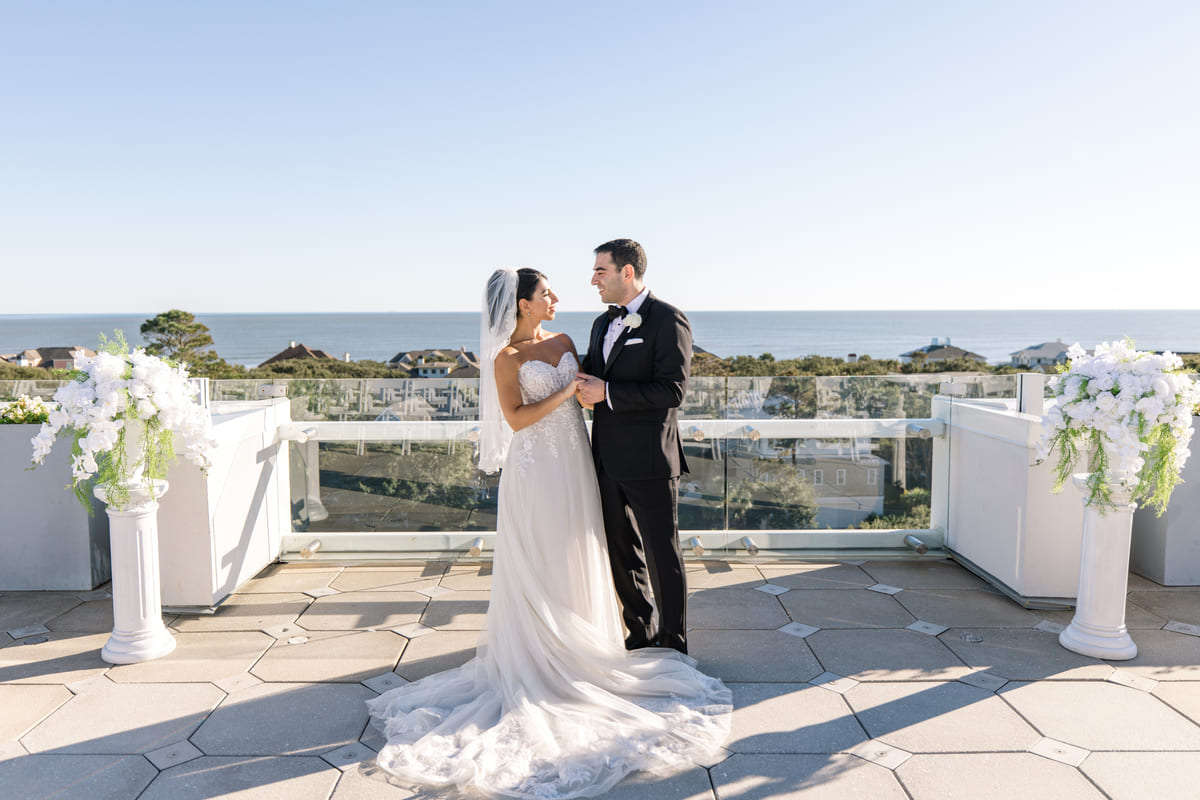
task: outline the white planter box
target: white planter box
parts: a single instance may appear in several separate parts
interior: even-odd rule
[[[0,425],[0,590],[92,590],[110,579],[110,556],[107,517],[99,501],[93,501],[93,513],[90,518],[68,487],[71,481],[69,441],[59,440],[40,468],[29,472],[32,447],[30,440],[37,434],[40,425]]]
[[[1194,448],[1181,474],[1184,482],[1176,487],[1166,509],[1160,518],[1152,508],[1140,508],[1134,513],[1130,565],[1132,571],[1163,585],[1200,585],[1200,453],[1200,448]],[[1194,428],[1200,431],[1200,417],[1193,417]]]
[[[935,398],[934,415],[949,421],[949,435],[939,446],[948,448],[949,472],[945,511],[947,548],[959,561],[1027,607],[1054,608],[1074,605],[1078,589],[1083,513],[1082,494],[1069,483],[1059,494],[1052,493],[1053,477],[1051,461],[1034,466],[1041,429],[1041,417],[968,401],[954,401],[952,408],[947,398]]]
[[[184,459],[176,459],[168,474],[169,489],[160,501],[158,523],[163,607],[168,609],[199,610],[213,607],[278,557],[283,534],[290,532],[290,500],[287,444],[274,441],[278,424],[290,421],[288,399],[244,402],[220,402],[212,404],[213,430],[219,446],[210,455],[213,465],[206,475]]]

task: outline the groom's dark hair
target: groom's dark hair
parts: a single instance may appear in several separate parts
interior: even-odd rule
[[[636,277],[641,280],[647,268],[647,258],[644,250],[638,242],[630,239],[616,239],[600,245],[594,249],[594,254],[609,253],[615,265],[621,270],[626,263],[632,266]]]

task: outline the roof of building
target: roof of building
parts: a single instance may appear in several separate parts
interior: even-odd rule
[[[430,359],[440,362],[447,361],[459,364],[478,365],[478,357],[474,352],[468,351],[463,348],[442,348],[438,349],[432,349],[401,351],[394,356],[387,363],[393,365],[414,363],[423,358],[426,359],[426,364],[430,363]]]
[[[901,358],[913,358],[919,355],[928,361],[949,360],[964,358],[980,361],[986,361],[986,357],[959,347],[947,344],[933,344],[901,354]]]
[[[338,360],[324,351],[314,349],[302,344],[293,344],[281,352],[261,363],[259,366],[264,366],[282,361],[296,359],[325,359]]]
[[[1011,356],[1024,356],[1032,358],[1056,358],[1066,353],[1068,346],[1060,338],[1053,342],[1045,342],[1035,345],[1010,353]]]

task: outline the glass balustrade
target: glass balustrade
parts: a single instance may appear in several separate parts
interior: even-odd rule
[[[693,378],[680,413],[681,435],[689,469],[679,485],[679,522],[684,540],[696,539],[702,548],[734,550],[750,543],[760,547],[842,548],[873,541],[872,530],[929,530],[935,478],[931,401],[939,392],[966,399],[1014,403],[1018,385],[1017,375],[924,374],[875,376]],[[495,530],[499,475],[485,475],[476,468],[474,442],[478,417],[478,379],[294,379],[210,381],[207,387],[209,401],[242,401],[285,396],[293,420],[283,438],[290,439],[291,527],[296,536],[323,536],[323,551],[399,548],[435,551]],[[0,401],[23,394],[50,398],[58,381],[0,382]]]

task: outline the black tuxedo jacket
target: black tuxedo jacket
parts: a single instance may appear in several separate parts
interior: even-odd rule
[[[689,321],[679,309],[648,294],[638,311],[643,321],[636,329],[625,328],[615,343],[606,362],[603,356],[603,341],[609,325],[608,314],[602,314],[594,321],[581,370],[607,380],[612,409],[603,401],[596,403],[593,410],[592,447],[597,467],[616,480],[639,480],[672,478],[688,471],[679,435],[677,410],[685,395],[692,357],[692,337]]]

